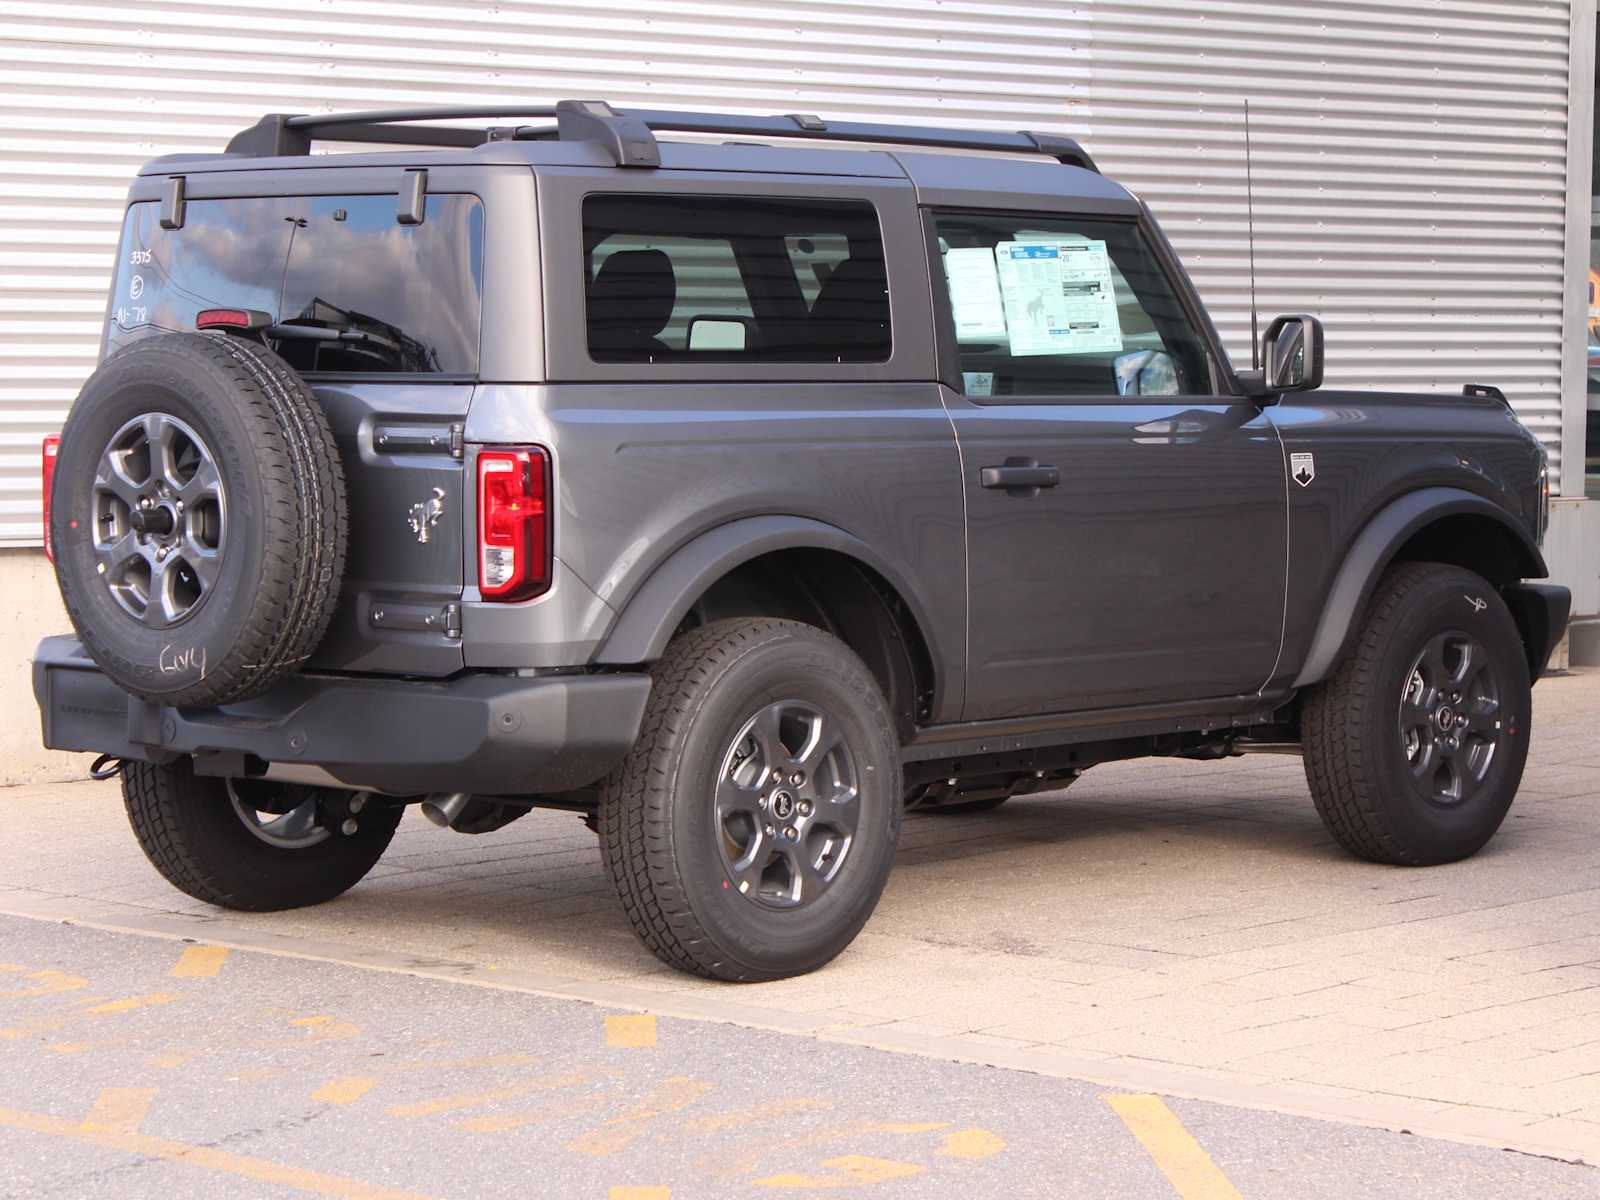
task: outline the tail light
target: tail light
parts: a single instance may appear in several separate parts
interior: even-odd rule
[[[542,593],[549,587],[551,570],[550,516],[548,511],[549,457],[542,448],[484,448],[477,458],[478,503],[478,581],[480,594],[489,601],[523,600]]]
[[[48,561],[55,563],[54,549],[51,531],[51,504],[53,481],[59,448],[60,435],[48,435],[43,440],[41,470],[44,551]]]

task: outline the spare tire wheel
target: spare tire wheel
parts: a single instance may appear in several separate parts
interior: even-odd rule
[[[170,705],[217,705],[260,693],[304,663],[323,637],[338,598],[348,540],[343,468],[326,416],[304,382],[282,358],[263,346],[223,335],[173,333],[144,338],[105,361],[84,386],[63,430],[54,482],[52,520],[57,578],[65,605],[86,652],[109,677],[135,696]]]

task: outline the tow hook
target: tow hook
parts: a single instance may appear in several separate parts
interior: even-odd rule
[[[108,780],[121,774],[125,765],[125,760],[112,755],[102,754],[93,761],[89,769],[89,775],[92,780]]]

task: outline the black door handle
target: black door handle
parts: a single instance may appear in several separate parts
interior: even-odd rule
[[[981,468],[980,477],[981,486],[988,489],[1025,489],[1034,490],[1059,486],[1060,474],[1058,467],[1048,465],[1007,463],[1006,465],[985,467]]]

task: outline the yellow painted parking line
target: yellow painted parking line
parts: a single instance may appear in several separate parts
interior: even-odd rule
[[[652,1047],[657,1044],[657,1021],[654,1015],[606,1016],[604,1024],[607,1045],[616,1048],[641,1048]]]
[[[532,1110],[505,1116],[491,1116],[467,1119],[457,1122],[457,1127],[472,1134],[497,1134],[551,1121],[586,1115],[606,1106],[609,1101],[605,1094],[595,1094],[574,1100],[548,1105]]]
[[[616,1154],[625,1149],[646,1130],[650,1123],[661,1117],[678,1113],[695,1103],[701,1095],[712,1088],[712,1083],[680,1076],[667,1078],[633,1109],[588,1131],[566,1146],[571,1151],[598,1157]]]
[[[86,1132],[109,1132],[137,1134],[142,1126],[155,1094],[155,1089],[106,1088],[101,1091],[85,1120],[80,1124],[80,1130]]]
[[[648,1186],[622,1186],[610,1188],[608,1192],[608,1200],[670,1200],[670,1195],[668,1187]]]
[[[209,1146],[189,1144],[144,1134],[114,1130],[90,1129],[60,1118],[0,1107],[0,1127],[90,1144],[128,1153],[178,1162],[211,1171],[254,1180],[287,1189],[354,1200],[429,1200],[417,1193],[403,1192],[368,1184],[354,1179],[308,1170],[258,1158],[226,1152]]]
[[[791,1174],[772,1176],[755,1180],[758,1185],[777,1189],[812,1190],[843,1188],[874,1184],[924,1173],[925,1168],[916,1164],[861,1155],[850,1155],[826,1160],[821,1165],[828,1170],[826,1174],[809,1175]]]
[[[30,973],[25,977],[36,982],[30,986],[0,991],[0,999],[12,999],[33,997],[63,993],[78,990],[88,985],[86,979],[53,970],[42,970]]]
[[[798,1097],[762,1103],[743,1110],[711,1114],[683,1122],[680,1127],[684,1131],[697,1134],[722,1132],[807,1110],[823,1109],[831,1107],[827,1102],[809,1098]]]
[[[942,1156],[965,1160],[977,1160],[994,1156],[1004,1150],[1005,1142],[990,1131],[979,1128],[970,1128],[956,1131],[948,1135],[937,1152]]]
[[[332,1079],[312,1094],[312,1100],[333,1105],[347,1105],[358,1100],[380,1081],[375,1076],[353,1076]]]
[[[477,1092],[457,1094],[393,1106],[386,1110],[388,1116],[406,1119],[424,1118],[509,1099],[520,1098],[534,1093],[578,1085],[589,1081],[592,1077],[590,1073],[581,1070],[560,1075],[530,1079],[518,1083]]]
[[[1159,1096],[1144,1094],[1108,1094],[1103,1097],[1147,1151],[1182,1200],[1242,1200],[1240,1194]]]
[[[176,999],[174,995],[163,993],[153,993],[120,999],[89,1008],[85,1011],[92,1015],[112,1015],[124,1013],[148,1006],[167,1004]]]
[[[217,975],[230,952],[227,947],[211,945],[191,945],[184,950],[169,975],[174,978],[211,978]]]

